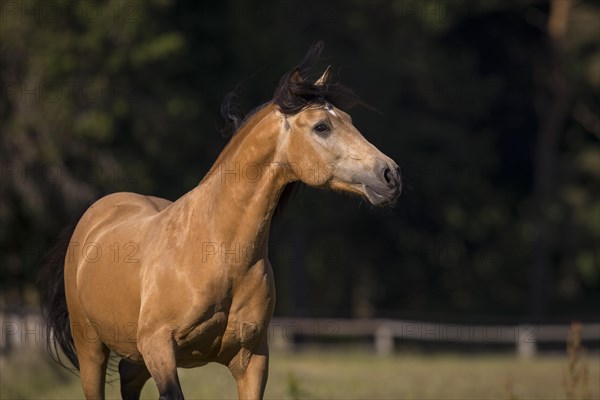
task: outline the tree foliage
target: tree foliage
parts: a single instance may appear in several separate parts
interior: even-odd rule
[[[114,191],[134,191],[175,199],[197,185],[228,139],[218,134],[223,126],[218,114],[220,101],[227,92],[238,87],[245,110],[269,100],[281,74],[297,63],[313,40],[323,39],[326,45],[324,65],[333,64],[336,77],[381,112],[353,109],[354,121],[367,138],[402,165],[406,190],[394,210],[374,210],[355,199],[305,188],[274,227],[271,250],[278,290],[278,313],[365,316],[416,313],[461,313],[523,316],[528,313],[537,234],[534,162],[546,104],[557,97],[547,76],[553,51],[547,28],[550,3],[543,1],[352,1],[341,7],[338,2],[290,2],[228,1],[212,4],[177,1],[7,1],[2,1],[0,54],[1,100],[0,290],[7,302],[27,301],[44,253],[71,216],[100,196]],[[600,92],[599,2],[573,3],[558,60],[570,93],[551,171],[552,187],[541,215],[548,239],[546,289],[541,295],[554,316],[591,313],[600,293],[600,154],[597,106]]]

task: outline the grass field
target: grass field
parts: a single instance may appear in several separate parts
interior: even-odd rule
[[[445,355],[427,356],[412,354],[399,354],[385,359],[365,351],[354,350],[320,351],[313,350],[295,353],[274,353],[271,360],[270,375],[266,393],[267,399],[520,399],[566,399],[564,379],[567,363],[565,356],[545,356],[530,360],[520,360],[508,355]],[[42,354],[31,351],[2,360],[0,372],[0,399],[81,399],[82,395],[78,378],[56,366]],[[179,371],[186,399],[227,399],[236,397],[235,384],[226,367],[213,364],[201,368]],[[600,358],[596,355],[587,357],[589,381],[587,385],[591,399],[600,398]],[[142,398],[157,399],[158,394],[152,381],[148,381],[143,392]],[[118,379],[107,386],[107,398],[118,398]]]

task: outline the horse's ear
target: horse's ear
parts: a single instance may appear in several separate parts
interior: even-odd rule
[[[292,73],[289,79],[292,82],[298,83],[303,82],[303,79],[298,70],[299,69],[295,69]]]
[[[314,84],[316,86],[322,86],[328,82],[330,75],[331,65],[329,65],[326,69],[322,75]]]

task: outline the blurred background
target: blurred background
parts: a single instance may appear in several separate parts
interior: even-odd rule
[[[372,209],[363,200],[304,187],[273,225],[270,248],[277,289],[276,316],[290,318],[400,319],[480,324],[569,324],[573,319],[596,324],[600,319],[600,173],[600,0],[378,1],[223,1],[213,4],[172,0],[132,1],[0,1],[0,300],[3,314],[22,315],[38,306],[35,282],[44,257],[62,227],[95,199],[116,191],[133,191],[174,200],[196,186],[228,141],[218,109],[226,93],[237,88],[243,111],[270,100],[280,76],[298,63],[315,39],[326,43],[321,69],[332,63],[335,79],[350,87],[379,112],[357,107],[351,111],[356,126],[373,143],[401,165],[406,188],[394,209]],[[298,378],[286,375],[287,394],[305,395]],[[3,343],[12,329],[3,327]],[[587,346],[598,347],[598,337]]]

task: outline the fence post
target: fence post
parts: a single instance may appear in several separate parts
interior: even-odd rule
[[[517,354],[519,358],[528,359],[533,358],[537,351],[537,342],[535,333],[536,331],[532,325],[520,325],[516,328],[518,329],[517,342]]]
[[[392,330],[390,327],[384,324],[382,324],[377,327],[375,334],[375,348],[378,355],[383,356],[388,356],[392,354],[394,350],[394,338]]]

